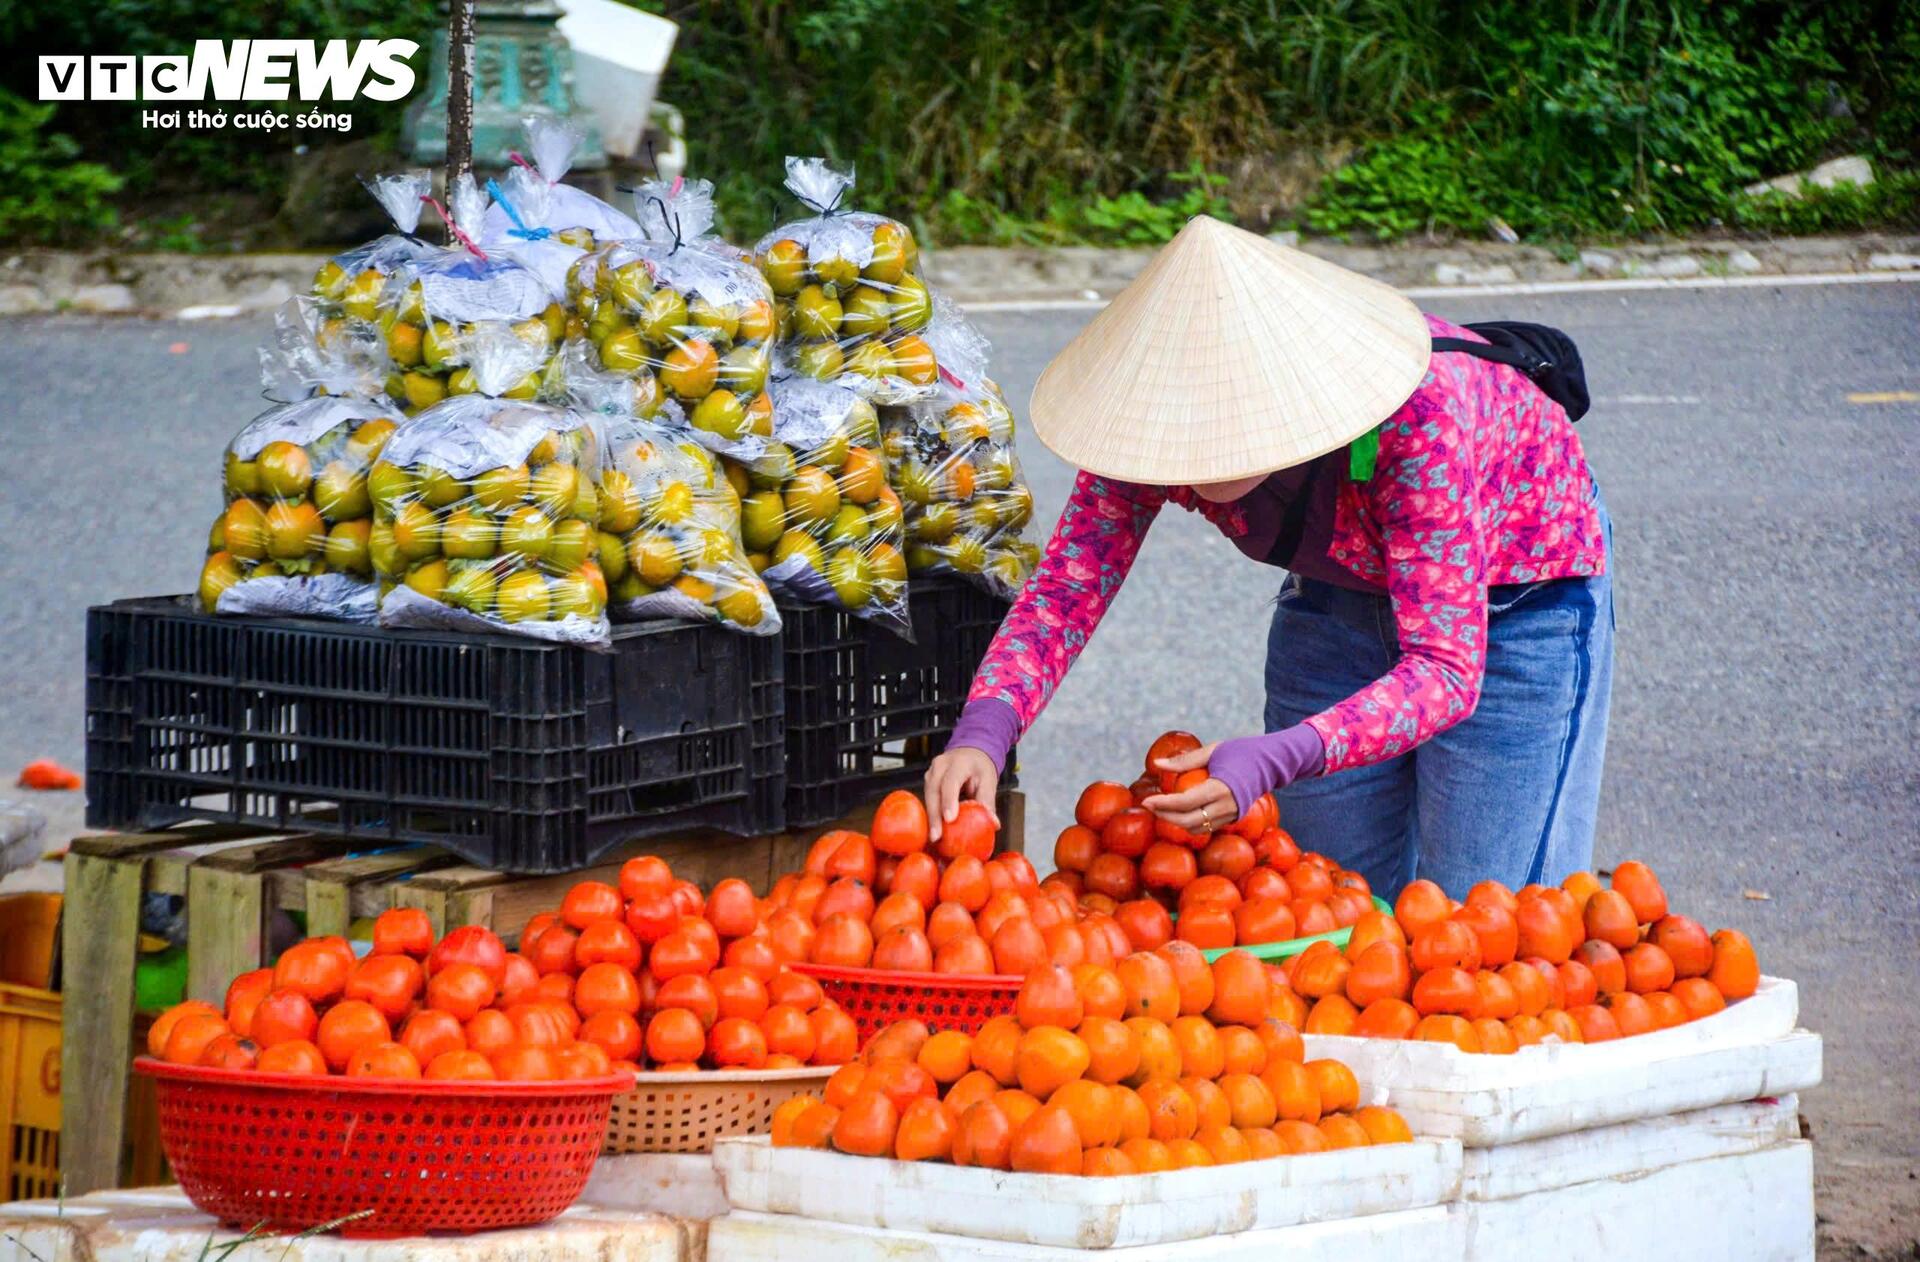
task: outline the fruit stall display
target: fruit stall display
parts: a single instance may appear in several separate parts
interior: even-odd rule
[[[444,208],[413,173],[368,181],[399,230],[325,263],[307,296],[288,304],[262,366],[273,395],[296,409],[322,396],[363,419],[400,423],[378,436],[249,426],[227,464],[227,507],[211,533],[198,591],[208,612],[276,612],[605,643],[606,619],[687,618],[766,635],[780,625],[757,571],[778,590],[907,632],[908,499],[916,508],[918,569],[954,571],[1003,596],[1017,590],[1039,557],[1020,533],[1033,505],[1013,451],[1014,416],[985,376],[988,346],[950,303],[938,302],[918,275],[918,248],[902,223],[837,207],[852,179],[813,159],[790,162],[816,216],[785,225],[750,254],[712,235],[712,187],[705,181],[652,182],[638,190],[632,218],[542,173],[566,169],[568,138],[535,123],[529,141],[547,159],[480,188],[469,176],[453,181]],[[487,430],[507,415],[544,416],[555,435],[593,434],[544,460]],[[414,236],[423,202],[438,209],[454,243],[433,247]],[[888,405],[895,433],[919,435],[889,461],[877,409]],[[424,440],[434,449],[414,465],[380,460],[382,442],[415,453]],[[287,581],[231,595],[253,578]]]

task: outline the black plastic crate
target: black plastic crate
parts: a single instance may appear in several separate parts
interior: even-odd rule
[[[99,828],[161,828],[187,821],[227,821],[281,828],[313,827],[373,841],[436,843],[479,865],[526,874],[578,870],[622,842],[702,827],[750,836],[783,826],[784,754],[780,641],[691,624],[655,623],[616,627],[610,653],[507,636],[390,630],[295,618],[214,618],[198,612],[187,598],[148,598],[89,609],[87,653],[87,824]]]
[[[919,785],[930,760],[944,748],[968,694],[974,674],[1010,605],[958,579],[942,576],[912,580],[909,603],[916,638],[910,643],[893,632],[825,606],[780,601],[785,649],[785,695],[787,767],[786,815],[789,828],[830,822],[880,791]]]

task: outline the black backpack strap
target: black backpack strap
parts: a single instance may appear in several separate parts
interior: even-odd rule
[[[1516,321],[1490,321],[1465,326],[1472,332],[1488,340],[1481,342],[1449,337],[1435,337],[1430,341],[1434,352],[1463,352],[1481,359],[1510,366],[1525,374],[1536,386],[1563,408],[1569,421],[1576,422],[1587,412],[1590,400],[1582,359],[1575,343],[1564,332],[1546,325]]]
[[[1433,352],[1463,352],[1484,360],[1501,363],[1516,368],[1532,378],[1554,366],[1553,362],[1522,348],[1449,337],[1433,337],[1430,342]]]

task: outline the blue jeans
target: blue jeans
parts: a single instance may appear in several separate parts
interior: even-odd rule
[[[1556,883],[1572,872],[1590,868],[1609,710],[1614,636],[1611,524],[1601,509],[1608,545],[1608,575],[1489,588],[1487,671],[1475,713],[1407,753],[1385,761],[1296,783],[1276,793],[1282,822],[1303,848],[1320,851],[1365,875],[1376,893],[1389,898],[1413,878],[1432,879],[1457,899],[1479,880],[1496,878],[1515,890],[1532,881]],[[1290,575],[1278,598],[1267,655],[1265,727],[1274,732],[1325,710],[1386,673],[1400,655],[1389,599]]]

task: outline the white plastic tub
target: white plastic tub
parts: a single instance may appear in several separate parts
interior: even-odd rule
[[[690,1219],[707,1219],[726,1213],[729,1207],[710,1153],[638,1153],[605,1155],[598,1158],[581,1200],[606,1209],[667,1214]]]
[[[1352,1068],[1366,1093],[1386,1093],[1417,1135],[1456,1138],[1470,1149],[1499,1145],[1806,1089],[1821,1081],[1820,1037],[1797,1029],[1797,989],[1790,980],[1766,978],[1755,995],[1714,1016],[1673,1029],[1595,1045],[1536,1045],[1510,1055],[1473,1055],[1441,1043],[1308,1035],[1308,1056],[1340,1059]]]
[[[1464,1150],[1461,1200],[1484,1201],[1507,1199],[1599,1180],[1632,1179],[1669,1166],[1755,1152],[1799,1139],[1798,1097],[1790,1095],[1635,1121],[1501,1146]]]
[[[1625,1259],[1671,1259],[1689,1262],[1811,1262],[1815,1251],[1811,1144],[1795,1139],[1753,1152],[1678,1163],[1638,1174],[1611,1177],[1499,1200],[1458,1202],[1452,1209],[1460,1230],[1466,1262],[1500,1262],[1550,1256],[1557,1262],[1621,1262]]]
[[[715,1144],[714,1159],[733,1210],[868,1228],[1078,1249],[1118,1249],[1371,1216],[1436,1205],[1454,1199],[1460,1185],[1462,1154],[1457,1142],[1428,1140],[1145,1175],[1091,1178],[1020,1174],[931,1163],[884,1161],[815,1150],[775,1149],[766,1138],[725,1139]]]
[[[706,1262],[1073,1262],[1095,1256],[1102,1262],[1454,1262],[1462,1256],[1464,1221],[1443,1206],[1168,1243],[1123,1247],[1094,1254],[1075,1248],[860,1226],[797,1217],[737,1211],[711,1222],[708,1231]]]
[[[560,32],[573,48],[573,93],[580,105],[593,114],[601,129],[603,147],[612,157],[631,158],[637,153],[646,130],[653,101],[677,34],[677,26],[667,19],[611,0],[561,0]]]

